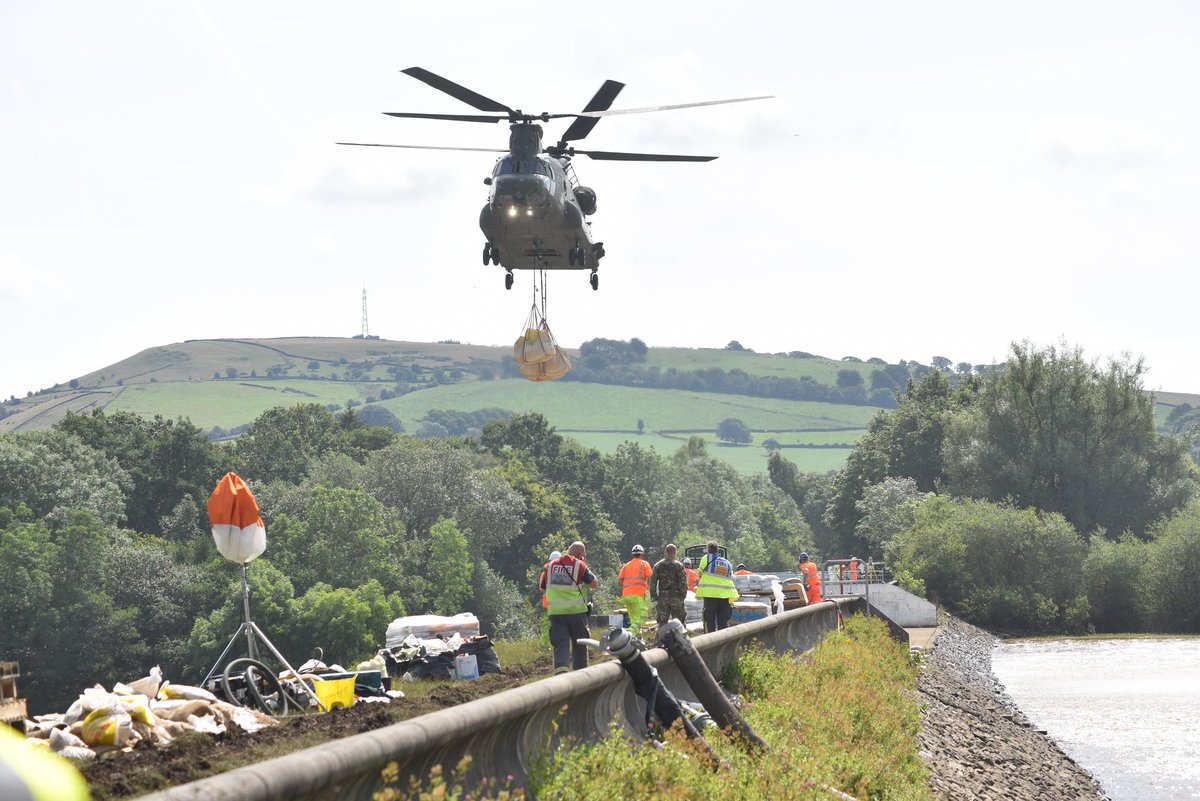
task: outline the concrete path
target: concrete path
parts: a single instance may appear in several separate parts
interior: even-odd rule
[[[910,649],[927,650],[931,647],[933,641],[939,631],[939,627],[919,627],[915,628],[907,628],[904,630],[908,633]]]

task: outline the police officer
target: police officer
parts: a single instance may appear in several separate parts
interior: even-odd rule
[[[649,583],[650,598],[656,602],[656,618],[659,626],[664,625],[673,617],[685,623],[684,601],[686,597],[688,580],[686,572],[682,564],[676,560],[677,548],[675,544],[667,544],[664,549],[665,557],[654,564]]]

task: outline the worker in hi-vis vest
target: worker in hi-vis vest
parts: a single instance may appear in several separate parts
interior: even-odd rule
[[[682,561],[687,577],[687,587],[688,591],[694,592],[697,586],[699,576],[696,570],[692,569],[692,561],[690,557],[685,557]]]
[[[579,641],[589,639],[587,588],[596,589],[599,583],[584,561],[586,550],[583,542],[575,541],[568,549],[567,553],[548,564],[543,585],[547,600],[547,613],[550,620],[549,640],[553,649],[555,674],[588,667],[587,645]]]
[[[648,606],[647,595],[652,568],[644,558],[644,548],[639,544],[633,546],[630,559],[622,568],[618,575],[620,594],[630,620],[630,630],[635,637],[640,637],[641,627],[648,614]]]
[[[728,625],[738,593],[732,579],[733,567],[729,560],[719,554],[719,544],[710,541],[707,545],[707,553],[701,558],[698,571],[699,578],[695,594],[696,598],[703,599],[703,617],[705,633],[719,631]]]

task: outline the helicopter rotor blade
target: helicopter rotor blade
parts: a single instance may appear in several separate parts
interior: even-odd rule
[[[462,115],[458,114],[423,113],[395,112],[383,112],[385,115],[402,118],[411,118],[432,119],[473,122],[488,123],[494,123],[508,120],[507,116]]]
[[[498,102],[477,93],[420,67],[412,67],[400,71],[482,111],[495,112],[503,112],[507,114],[515,114],[514,110]]]
[[[607,80],[583,109],[584,113],[607,110],[620,92],[624,88],[624,84],[613,80]],[[596,117],[578,116],[560,138],[560,142],[575,141],[585,138],[600,120]]]
[[[348,142],[336,142],[337,145],[396,148],[453,151],[485,152],[504,153],[510,152],[506,149],[439,146],[430,146],[395,144],[365,143]]]
[[[687,108],[699,107],[744,102],[773,98],[775,96],[757,96],[751,97],[706,101],[691,103],[666,105],[629,109],[616,109],[589,111],[580,112],[580,116],[591,117],[601,117],[625,114],[646,113]]]
[[[708,162],[716,159],[716,156],[701,156],[670,154],[656,154],[602,151],[588,151],[571,148],[564,152],[568,155],[583,155],[596,160],[629,161],[682,162]]]

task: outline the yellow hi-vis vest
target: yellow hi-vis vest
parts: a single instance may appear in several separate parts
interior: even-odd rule
[[[736,599],[739,595],[731,577],[733,573],[733,568],[730,562],[717,554],[705,554],[701,559],[699,566],[699,579],[695,592],[695,598],[717,598]]]
[[[581,583],[587,570],[586,564],[581,560],[569,556],[565,556],[548,564],[545,596],[548,615],[560,615],[586,613],[587,609],[585,590]]]

